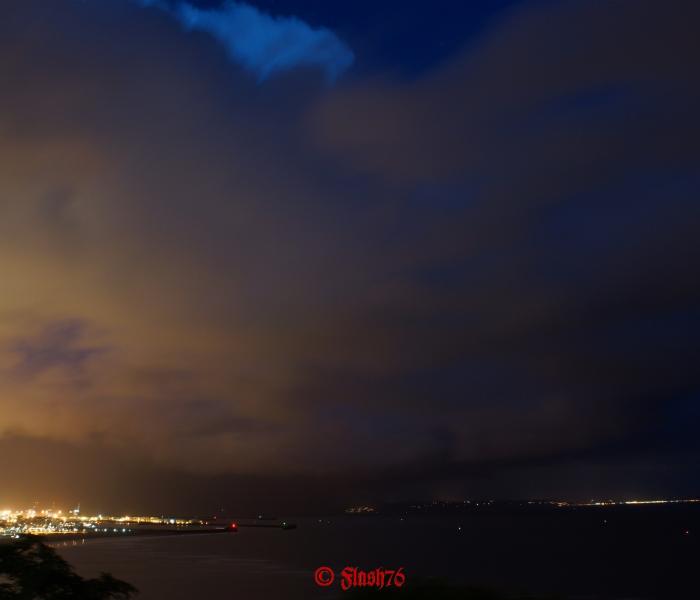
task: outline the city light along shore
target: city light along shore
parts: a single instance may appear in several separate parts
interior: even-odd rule
[[[296,524],[284,520],[256,518],[226,519],[216,517],[211,519],[195,519],[159,516],[114,516],[98,514],[94,515],[81,514],[80,508],[67,511],[50,509],[46,510],[29,509],[25,510],[7,509],[0,511],[0,539],[15,538],[31,535],[61,539],[108,537],[136,535],[167,535],[217,533],[237,533],[240,527],[255,527],[278,528],[283,530],[296,529]]]

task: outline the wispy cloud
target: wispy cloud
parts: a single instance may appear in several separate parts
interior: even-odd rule
[[[301,67],[321,68],[329,82],[333,82],[354,63],[354,54],[347,44],[326,28],[315,28],[295,16],[278,17],[265,13],[246,3],[229,1],[217,8],[199,8],[187,2],[167,3],[161,0],[139,0],[141,5],[159,8],[176,18],[184,28],[209,33],[225,47],[230,58],[257,75],[260,82],[277,73]]]
[[[85,345],[85,339],[87,332],[87,325],[84,321],[77,319],[52,322],[41,331],[38,335],[17,340],[11,349],[17,356],[19,360],[14,369],[15,374],[33,377],[51,369],[59,369],[78,374],[89,360],[107,349]]]

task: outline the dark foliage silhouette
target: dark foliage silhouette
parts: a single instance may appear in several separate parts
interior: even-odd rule
[[[39,538],[29,536],[20,539],[0,543],[0,600],[127,600],[137,592],[134,587],[105,573],[94,579],[84,579],[73,571],[72,567],[51,548],[42,542]]]

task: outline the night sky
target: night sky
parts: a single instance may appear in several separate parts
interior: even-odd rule
[[[0,505],[75,504],[105,511],[317,511],[363,503],[420,498],[616,498],[700,495],[700,8],[696,1],[537,1],[251,0],[251,4],[210,0],[3,0],[0,20]]]

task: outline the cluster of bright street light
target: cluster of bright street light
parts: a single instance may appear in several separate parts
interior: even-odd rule
[[[203,522],[194,520],[151,516],[126,516],[88,515],[80,514],[79,508],[66,512],[59,510],[38,510],[34,509],[22,510],[5,509],[0,511],[0,536],[18,537],[26,534],[38,535],[88,533],[127,533],[132,530],[126,525],[168,525],[183,526],[201,524]]]

